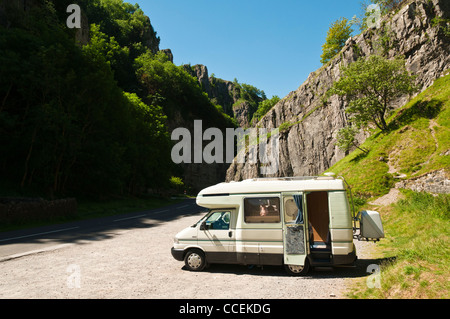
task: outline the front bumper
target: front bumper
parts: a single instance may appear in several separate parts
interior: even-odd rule
[[[171,249],[171,253],[174,259],[178,260],[179,261],[183,261],[184,259],[184,250],[176,249],[173,247]]]

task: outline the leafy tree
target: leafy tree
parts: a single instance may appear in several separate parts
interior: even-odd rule
[[[257,102],[266,99],[266,96],[263,90],[259,90],[259,89],[251,85],[243,83],[241,83],[240,86],[240,90],[241,90],[240,94],[242,99],[253,102]]]
[[[170,176],[170,143],[165,122],[167,118],[164,114],[162,107],[158,105],[146,105],[135,93],[123,93],[128,103],[129,109],[129,113],[132,119],[129,126],[127,148],[124,154],[124,158],[129,167],[129,175],[127,178],[127,189],[128,193],[135,194],[140,192],[141,188],[146,188],[158,185],[157,181],[168,181]]]
[[[124,70],[130,58],[128,48],[119,44],[114,37],[103,32],[95,24],[92,29],[92,43],[81,48],[75,42],[72,31],[65,26],[64,14],[61,18],[52,1],[45,1],[45,5],[38,6],[25,13],[13,5],[7,7],[7,14],[10,18],[8,28],[0,26],[0,122],[0,142],[2,149],[0,160],[0,176],[24,190],[37,189],[41,194],[56,195],[68,194],[101,197],[122,194],[136,194],[148,187],[157,187],[170,180],[170,146],[165,122],[166,118],[159,103],[162,98],[156,97],[147,105],[133,93],[124,93],[117,83],[124,79],[119,73]],[[18,15],[8,15],[11,10]]]
[[[149,49],[154,53],[158,52],[160,40],[152,26],[149,17],[146,16],[138,4],[133,5],[122,0],[81,0],[81,4],[87,13],[90,23],[99,25],[101,31],[111,37],[114,37],[122,47],[128,46],[131,51],[131,58],[135,58]]]
[[[90,43],[81,47],[74,39],[75,31],[66,27],[66,8],[70,0],[37,0],[35,6],[25,12],[16,2],[6,1],[2,8],[7,20],[0,23],[0,144],[2,148],[0,159],[0,177],[22,191],[36,190],[43,195],[84,195],[104,198],[110,196],[140,194],[145,189],[169,186],[170,176],[179,176],[170,159],[170,141],[166,122],[171,112],[180,111],[187,121],[194,118],[208,119],[210,125],[221,128],[234,127],[233,120],[213,105],[196,80],[180,67],[174,66],[163,53],[157,53],[159,42],[149,20],[138,6],[118,0],[80,0],[79,3],[91,23]]]
[[[110,37],[106,34],[100,31],[100,26],[93,23],[90,27],[90,41],[86,46],[92,53],[96,52],[97,55],[103,56],[114,72],[114,77],[118,83],[118,85],[126,90],[131,90],[136,84],[136,80],[134,75],[134,71],[132,67],[132,63],[130,60],[130,52],[129,48],[120,46],[114,36]]]
[[[369,123],[375,124],[380,130],[385,131],[388,129],[386,121],[386,117],[389,111],[393,109],[392,101],[406,94],[411,94],[417,91],[414,81],[415,77],[410,75],[405,68],[405,62],[403,58],[398,58],[391,60],[375,55],[366,59],[362,58],[346,67],[341,68],[342,76],[340,80],[334,83],[331,93],[341,96],[345,96],[349,103],[345,111],[352,116],[354,122],[358,128],[367,127]]]
[[[243,83],[239,83],[235,77],[234,82],[234,89],[235,91],[234,95],[239,99],[234,103],[233,108],[238,105],[244,102],[249,105],[249,120],[252,119],[253,114],[258,110],[259,104],[267,99],[264,91],[259,89],[254,86],[247,84]]]
[[[342,150],[346,152],[350,150],[353,147],[355,147],[367,154],[369,152],[367,149],[360,147],[355,137],[359,130],[354,126],[352,125],[343,128],[339,130],[337,138],[337,143],[336,145]]]
[[[332,24],[328,31],[325,44],[322,47],[321,63],[325,64],[329,61],[344,47],[345,43],[352,33],[353,32],[352,25],[346,18],[342,18],[332,23]]]
[[[271,98],[272,99],[267,99],[259,103],[258,108],[254,115],[253,116],[253,120],[251,121],[258,121],[276,104],[280,101],[280,98],[276,95]]]
[[[208,96],[201,88],[197,80],[193,77],[181,66],[177,66],[168,60],[167,55],[162,52],[155,54],[148,51],[135,59],[135,65],[137,77],[143,90],[142,94],[144,102],[150,103],[156,99],[160,101],[165,113],[169,118],[173,118],[176,112],[180,112],[187,121],[200,118],[203,119],[208,119],[208,125],[220,128],[235,127],[235,123],[212,103]]]

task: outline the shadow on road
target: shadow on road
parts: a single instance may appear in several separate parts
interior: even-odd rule
[[[200,219],[203,214],[206,213],[205,209],[196,205],[195,199],[187,199],[187,200],[161,208],[138,212],[92,219],[61,224],[7,232],[0,233],[0,247],[5,245],[14,244],[32,244],[47,243],[62,244],[66,243],[79,244],[84,244],[91,241],[104,240],[113,238],[125,230],[148,228],[156,227],[162,223],[181,218],[198,214]]]
[[[357,259],[353,267],[311,268],[307,275],[302,276],[297,278],[311,279],[326,278],[357,278],[366,277],[371,274],[369,266],[376,265],[381,266],[383,263],[395,261],[395,258],[378,258],[374,259]],[[224,274],[246,275],[259,276],[263,276],[284,277],[288,276],[286,272],[282,266],[273,266],[237,265],[213,264],[202,271],[213,274],[217,273]],[[183,266],[181,269],[188,272],[189,270]]]

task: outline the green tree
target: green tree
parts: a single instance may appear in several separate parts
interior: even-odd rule
[[[359,146],[358,142],[355,137],[359,130],[355,127],[356,126],[350,125],[339,130],[337,138],[337,142],[336,144],[339,148],[345,152],[349,151],[352,147],[355,147],[367,154],[369,151],[366,149]]]
[[[353,31],[351,23],[346,18],[342,18],[332,23],[332,24],[328,31],[325,44],[322,47],[321,63],[324,64],[331,60],[344,46],[346,41],[351,35]]]
[[[128,163],[129,171],[126,182],[127,192],[131,194],[138,194],[140,189],[157,186],[159,181],[168,181],[170,176],[170,144],[169,137],[165,123],[167,118],[164,114],[161,106],[157,105],[146,105],[135,93],[123,93],[128,103],[129,109],[127,113],[130,114],[132,119],[129,126],[127,134],[128,139],[127,146],[124,156],[124,160]]]
[[[235,87],[235,96],[239,99],[234,103],[233,108],[241,103],[246,102],[249,106],[249,120],[252,119],[253,114],[258,110],[259,104],[267,99],[264,91],[259,89],[254,86],[243,83],[239,83],[236,78],[233,83]]]
[[[386,117],[393,108],[392,101],[406,94],[412,94],[418,90],[414,83],[415,77],[410,75],[406,69],[404,58],[399,57],[393,60],[374,55],[366,59],[361,58],[348,66],[341,69],[342,75],[341,79],[333,84],[331,92],[340,96],[345,96],[349,104],[346,108],[346,112],[352,116],[352,120],[358,128],[367,127],[369,123],[375,124],[380,130],[385,131],[388,129],[386,121]]]
[[[165,122],[166,118],[159,104],[163,98],[156,95],[149,104],[145,104],[136,94],[127,93],[118,85],[119,71],[125,70],[130,58],[128,48],[119,44],[113,35],[108,35],[93,24],[90,43],[82,48],[75,43],[73,31],[64,26],[66,15],[59,15],[60,10],[55,10],[55,4],[59,6],[62,2],[50,1],[27,12],[13,4],[7,6],[8,28],[0,26],[0,144],[2,148],[0,159],[0,174],[4,180],[24,190],[38,190],[38,193],[57,196],[65,194],[101,197],[123,194],[137,194],[149,187],[157,187],[169,182],[170,145]]]
[[[159,100],[165,114],[170,118],[180,112],[187,122],[194,119],[208,119],[208,125],[220,128],[235,127],[235,123],[212,103],[208,96],[201,88],[197,80],[193,77],[181,66],[177,66],[168,60],[167,55],[162,52],[155,54],[148,51],[135,60],[136,75],[143,90],[142,94],[144,102],[151,104],[151,101]]]
[[[133,59],[146,51],[146,49],[150,49],[152,53],[156,53],[159,49],[160,39],[152,26],[148,16],[146,16],[138,4],[133,5],[122,0],[81,0],[81,6],[86,10],[90,23],[99,25],[101,31],[105,33],[109,36],[115,38],[122,48],[126,46],[130,48],[130,54]]]
[[[279,97],[275,95],[271,99],[267,99],[261,102],[259,102],[257,111],[254,113],[252,121],[258,121],[274,106],[280,101]]]

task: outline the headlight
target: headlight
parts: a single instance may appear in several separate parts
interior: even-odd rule
[[[174,237],[174,241],[173,239],[174,244],[179,244],[179,241],[177,237]]]

